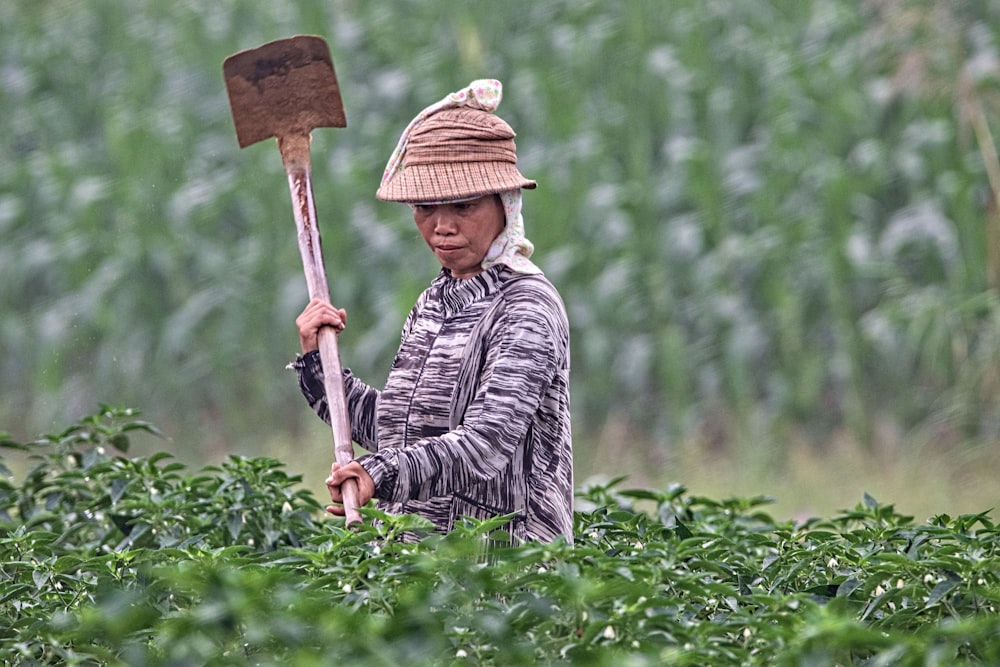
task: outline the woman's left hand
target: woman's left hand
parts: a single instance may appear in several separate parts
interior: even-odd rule
[[[343,495],[341,487],[344,482],[350,479],[355,479],[357,486],[357,500],[359,508],[365,505],[374,497],[375,488],[373,479],[360,463],[353,461],[343,466],[338,463],[333,463],[330,476],[325,480],[333,504],[326,507],[328,513],[338,516],[345,516],[345,510],[343,506]]]

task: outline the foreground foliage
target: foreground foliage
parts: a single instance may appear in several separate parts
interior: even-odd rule
[[[822,664],[861,665],[1000,664],[1000,548],[997,528],[988,515],[938,516],[921,525],[870,498],[839,516],[797,524],[777,522],[761,510],[762,498],[719,501],[688,496],[684,490],[616,490],[617,481],[581,492],[575,543],[484,549],[491,522],[467,525],[447,536],[423,534],[419,519],[386,517],[369,508],[365,527],[353,532],[322,516],[321,506],[276,460],[235,458],[193,473],[164,453],[146,458],[127,458],[130,432],[156,430],[127,410],[106,409],[60,433],[23,445],[3,437],[2,446],[28,450],[36,465],[16,483],[5,468],[0,493],[0,661],[19,664],[322,665],[339,656],[355,665],[503,664],[567,663],[591,665]],[[396,539],[405,530],[424,537],[414,545]]]

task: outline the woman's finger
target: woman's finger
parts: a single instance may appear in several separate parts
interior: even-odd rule
[[[330,475],[326,480],[326,485],[331,498],[331,501],[335,503],[343,503],[343,498],[342,491],[340,487],[342,482],[339,480],[335,480],[335,473],[339,465],[334,463]]]

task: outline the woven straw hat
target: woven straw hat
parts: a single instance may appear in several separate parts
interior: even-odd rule
[[[406,144],[401,169],[382,183],[375,195],[381,200],[412,203],[429,203],[471,198],[523,188],[535,188],[537,183],[523,176],[517,169],[515,133],[506,122],[489,112],[469,107],[459,107],[435,112],[411,129]]]

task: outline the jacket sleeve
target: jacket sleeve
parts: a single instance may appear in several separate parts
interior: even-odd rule
[[[345,394],[353,441],[372,452],[378,451],[376,429],[376,417],[379,392],[353,375],[349,369],[343,369]],[[331,422],[324,384],[324,374],[320,357],[318,351],[312,351],[298,357],[289,367],[297,371],[300,389],[307,402],[317,415],[329,425]]]
[[[422,439],[403,449],[394,449],[364,457],[360,461],[376,482],[376,497],[393,502],[420,500],[462,491],[471,486],[496,477],[508,464],[524,440],[552,379],[568,362],[568,326],[562,305],[556,294],[540,290],[521,291],[504,295],[501,307],[489,324],[477,346],[483,352],[470,355],[466,362],[477,366],[468,389],[470,396],[462,421],[442,436]]]

